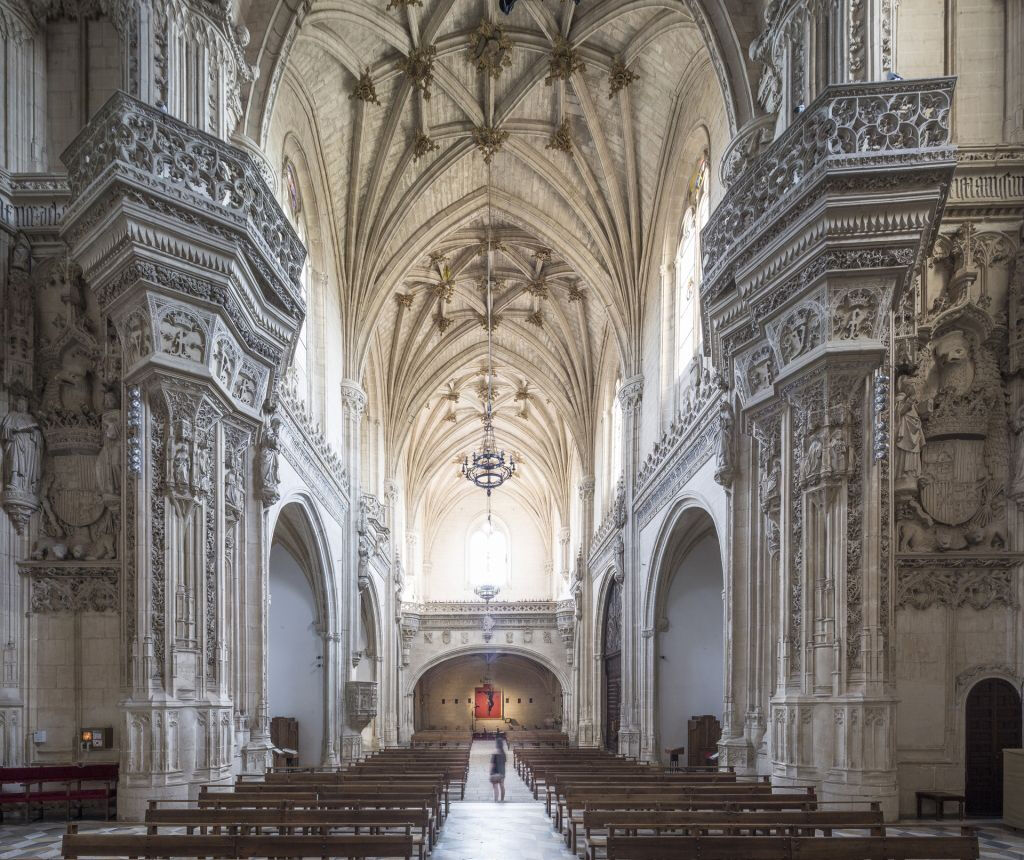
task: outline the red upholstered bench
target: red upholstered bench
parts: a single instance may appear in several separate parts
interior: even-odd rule
[[[3,821],[3,810],[9,806],[22,806],[26,822],[34,805],[39,807],[39,818],[43,812],[46,803],[64,804],[67,818],[71,817],[72,804],[76,804],[80,818],[85,803],[93,802],[102,805],[106,821],[110,819],[112,808],[116,810],[116,789],[118,774],[118,764],[46,765],[6,768],[0,768],[0,821]]]

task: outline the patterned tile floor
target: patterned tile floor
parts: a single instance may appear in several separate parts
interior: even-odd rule
[[[506,804],[494,804],[489,777],[489,764],[494,744],[477,742],[471,752],[471,767],[465,802],[454,802],[439,841],[431,856],[432,860],[504,860],[569,860],[573,857],[553,829],[540,801],[535,801],[509,761],[506,783]],[[48,820],[29,824],[0,824],[0,860],[19,860],[23,858],[60,858],[60,837],[67,828],[62,820]],[[982,860],[1024,860],[1024,832],[1010,830],[994,822],[971,822],[978,827]],[[904,821],[887,829],[890,834],[897,835],[959,833],[959,822],[935,824]],[[86,820],[79,829],[103,832],[143,832],[141,827]]]

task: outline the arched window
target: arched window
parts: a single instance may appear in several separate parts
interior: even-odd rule
[[[299,332],[294,355],[290,367],[291,371],[294,375],[296,392],[308,403],[310,398],[309,385],[309,353],[308,338],[312,273],[309,252],[309,241],[301,191],[295,166],[291,159],[286,158],[282,170],[283,189],[288,211],[294,227],[307,251],[300,278],[303,300],[306,305],[306,314]]]
[[[485,585],[507,586],[510,582],[510,553],[511,549],[508,531],[498,519],[492,516],[479,522],[470,530],[467,542],[467,571],[470,589]]]
[[[610,458],[609,491],[612,499],[614,499],[614,486],[622,472],[622,456],[623,438],[622,405],[618,396],[618,391],[621,386],[620,381],[616,380],[615,390],[611,400],[611,445]]]
[[[680,377],[687,371],[694,356],[701,349],[701,335],[699,293],[702,270],[701,261],[700,232],[707,222],[709,212],[708,169],[706,158],[702,158],[691,182],[689,190],[689,203],[683,219],[682,234],[676,258],[676,339],[676,377]]]

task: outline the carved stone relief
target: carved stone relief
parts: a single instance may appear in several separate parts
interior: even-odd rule
[[[206,337],[204,326],[198,317],[184,310],[175,308],[164,312],[159,321],[161,351],[171,356],[195,362],[205,361]]]
[[[916,373],[901,376],[897,384],[893,467],[900,552],[962,551],[972,549],[986,551],[1004,549],[1007,541],[1005,504],[1010,462],[1005,390],[996,358],[1002,339],[990,316],[978,303],[968,298],[955,307],[947,306],[929,319],[930,338],[919,354]]]

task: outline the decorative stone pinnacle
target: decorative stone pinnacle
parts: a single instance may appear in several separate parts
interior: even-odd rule
[[[621,57],[616,57],[613,61],[608,80],[609,84],[609,99],[612,99],[616,94],[630,85],[640,78],[639,74],[627,67]]]
[[[369,102],[379,106],[382,105],[377,95],[375,87],[373,83],[369,68],[366,68],[360,76],[349,96],[350,100],[359,100],[365,102]]]
[[[556,80],[569,80],[575,72],[586,70],[586,65],[580,57],[578,49],[573,47],[567,40],[559,36],[554,40],[551,56],[549,62],[549,73],[545,80],[545,84],[549,86]]]
[[[433,67],[437,52],[435,45],[422,45],[412,50],[402,63],[401,67],[411,82],[414,88],[420,90],[423,94],[424,99],[431,99],[430,87],[434,80]]]
[[[424,132],[418,132],[414,139],[413,158],[414,162],[427,155],[432,152],[439,150],[440,145]]]
[[[574,146],[570,124],[566,117],[555,129],[546,147],[548,149],[554,149],[565,153],[571,157],[574,155]]]
[[[473,138],[478,148],[483,155],[485,164],[490,164],[495,154],[501,151],[509,136],[509,132],[489,126],[481,126],[474,129]]]

